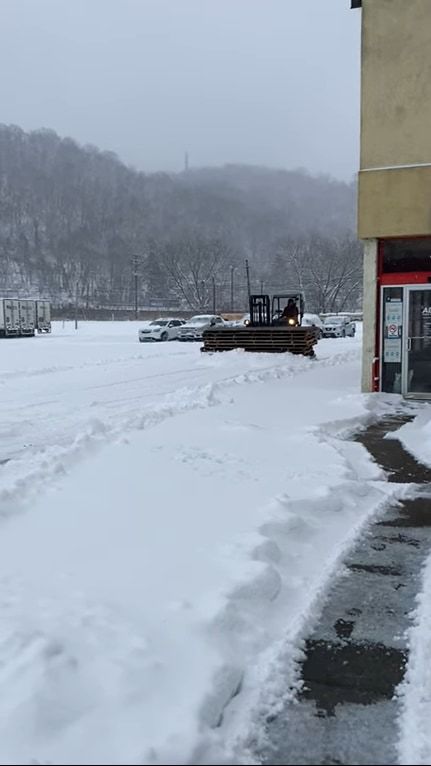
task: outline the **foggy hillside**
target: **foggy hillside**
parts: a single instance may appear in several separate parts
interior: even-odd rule
[[[215,289],[220,310],[232,304],[243,306],[245,289],[244,260],[249,259],[253,289],[280,290],[300,286],[306,291],[311,308],[321,311],[356,306],[360,296],[360,257],[354,236],[355,186],[323,176],[313,177],[303,170],[289,171],[238,165],[190,170],[177,175],[159,174],[147,175],[123,164],[114,154],[78,144],[47,129],[26,133],[17,126],[0,125],[0,288],[3,293],[37,294],[61,303],[77,299],[82,306],[120,306],[134,303],[135,268],[138,274],[139,306],[172,306],[194,309],[209,307]]]

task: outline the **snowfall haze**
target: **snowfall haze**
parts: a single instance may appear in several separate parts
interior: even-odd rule
[[[0,63],[3,74],[0,82],[1,122],[20,125],[27,130],[48,127],[79,141],[117,152],[124,161],[148,172],[182,170],[186,149],[194,166],[217,165],[234,162],[288,168],[305,167],[313,173],[325,172],[349,181],[357,168],[359,52],[360,13],[350,12],[348,0],[291,0],[125,0],[0,0]]]

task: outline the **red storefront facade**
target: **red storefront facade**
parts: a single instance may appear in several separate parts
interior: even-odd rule
[[[408,398],[431,399],[431,237],[379,238],[377,253],[377,275],[375,356],[372,375],[374,391],[402,394]]]
[[[431,399],[431,79],[429,75],[431,64],[430,32],[431,26],[431,0],[351,0],[351,8],[361,8],[361,78],[360,164],[358,179],[358,235],[364,245],[363,341],[362,390],[400,394],[408,398]]]

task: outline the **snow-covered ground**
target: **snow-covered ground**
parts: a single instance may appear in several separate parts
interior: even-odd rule
[[[255,711],[272,704],[282,690],[275,681],[274,667],[281,656],[286,667],[295,658],[295,638],[316,610],[338,561],[366,521],[384,505],[396,486],[387,484],[361,445],[340,439],[358,424],[379,416],[397,397],[365,397],[359,393],[360,337],[320,341],[317,361],[287,355],[201,354],[198,344],[139,345],[136,323],[82,323],[79,327],[56,325],[51,336],[3,341],[0,386],[3,404],[0,421],[0,511],[3,517],[0,539],[0,763],[174,763],[248,762],[244,747]]]
[[[419,461],[427,465],[431,465],[431,405],[425,405],[413,422],[406,424],[396,432],[395,436],[401,441],[406,449]]]

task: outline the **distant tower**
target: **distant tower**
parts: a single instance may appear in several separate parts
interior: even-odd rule
[[[189,169],[189,155],[187,151],[185,152],[184,161],[184,171],[187,173]]]

